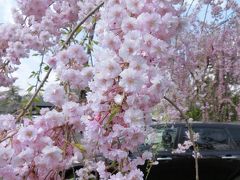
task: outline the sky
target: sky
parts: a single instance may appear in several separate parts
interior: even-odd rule
[[[41,61],[40,57],[32,56],[30,56],[30,58],[22,60],[18,70],[13,74],[14,77],[18,77],[14,85],[15,85],[21,88],[20,94],[22,95],[26,94],[26,89],[31,86],[29,85],[33,85],[37,82],[36,81],[35,79],[30,79],[28,78],[31,74],[32,71],[38,71],[40,62]],[[11,14],[11,10],[16,4],[15,0],[0,0],[0,23],[13,23],[13,20]],[[49,78],[49,83],[53,82],[56,78],[56,76],[52,73]],[[5,90],[3,87],[2,90]]]
[[[0,0],[0,10],[1,8],[0,15],[0,22],[3,23],[9,22],[13,22],[12,18],[11,17],[11,8],[15,5],[15,1],[13,0]]]

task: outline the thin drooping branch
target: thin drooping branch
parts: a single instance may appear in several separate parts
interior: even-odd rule
[[[176,110],[177,108],[177,111],[179,111],[181,117],[186,121],[187,119],[186,115],[185,115],[181,109],[173,102],[168,98],[165,96],[164,95],[164,99],[168,101]],[[188,122],[188,121],[187,120],[187,122]]]
[[[68,37],[68,38],[63,46],[62,50],[64,47],[65,46],[70,43],[70,41],[75,33],[80,27],[80,26],[84,24],[86,20],[90,17],[103,6],[104,2],[101,2],[99,5],[86,15],[84,19],[78,23],[78,24],[73,30]]]
[[[183,119],[184,119],[187,126],[189,133],[191,143],[192,141],[194,153],[195,165],[195,175],[196,180],[199,180],[199,174],[198,159],[198,152],[196,144],[194,140],[194,133],[188,120],[188,118],[183,112],[175,103],[165,96],[164,95],[164,99],[168,101],[177,111],[179,111],[180,114]]]
[[[18,115],[17,120],[18,121],[20,121],[21,117],[25,115],[25,114],[32,104],[34,100],[40,91],[42,87],[43,87],[49,76],[52,70],[52,68],[50,68],[47,72],[47,73],[39,86],[31,98],[26,105],[22,110],[20,114]]]
[[[70,42],[74,35],[80,27],[80,26],[84,24],[89,17],[90,17],[96,12],[103,6],[104,2],[102,2],[97,6],[84,17],[72,31],[69,35],[67,39],[63,45],[61,49],[62,50],[67,47],[70,43]],[[17,121],[20,121],[21,117],[23,117],[27,111],[31,106],[34,100],[47,80],[52,70],[52,68],[50,68],[47,72],[44,78],[39,86],[36,90],[35,92],[24,108],[23,108],[21,112],[17,117]]]
[[[41,73],[42,75],[42,68],[44,64],[44,51],[42,54],[41,61],[39,67],[39,69],[37,73],[38,74],[37,77],[37,81],[35,85],[35,91],[37,91],[38,85],[41,81],[40,78]]]
[[[192,0],[186,14],[187,17],[188,15],[188,14],[195,0]]]
[[[11,135],[7,135],[7,136],[1,139],[0,138],[0,143],[1,143],[7,140],[8,139],[12,138],[13,136],[17,134],[17,132],[12,133]]]
[[[94,38],[94,33],[96,26],[96,22],[94,22],[93,26],[90,33],[89,34],[89,43],[88,41],[89,44],[92,43],[92,42]],[[89,46],[87,49],[87,54],[89,55],[91,66],[94,66],[93,61],[92,54],[92,50]]]
[[[202,33],[205,25],[208,11],[209,7],[209,3],[206,8],[206,9],[203,22],[201,29],[201,33]]]

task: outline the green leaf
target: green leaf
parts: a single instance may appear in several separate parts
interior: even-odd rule
[[[109,118],[107,122],[104,126],[104,128],[107,128],[107,125],[111,123],[114,117],[120,112],[121,108],[122,107],[118,105],[114,105],[113,107],[112,105],[111,112]]]
[[[41,102],[41,98],[39,97],[35,97],[34,100],[35,103],[40,103]]]
[[[62,38],[59,43],[61,44],[59,45],[64,45],[65,43],[65,42]]]
[[[37,72],[33,71],[32,71],[30,76],[29,77],[29,78],[36,77],[37,76]]]
[[[118,106],[113,106],[111,110],[111,113],[109,117],[109,121],[113,121],[111,120],[117,115],[115,114],[119,113],[121,108],[119,107],[121,106],[116,105]]]
[[[74,143],[73,146],[80,150],[82,152],[86,152],[86,150],[83,145],[82,145],[79,143]]]
[[[93,45],[91,44],[86,44],[88,50],[92,51],[93,49]]]
[[[47,71],[51,68],[47,65],[47,66],[44,67],[44,70]]]
[[[26,90],[29,92],[31,92],[34,87],[33,85],[31,86]]]
[[[100,43],[98,41],[92,40],[93,44],[99,45],[98,44]]]
[[[75,37],[82,31],[83,27],[82,26],[78,27],[78,28],[75,33]]]
[[[67,35],[68,33],[69,35],[69,32],[62,30],[61,29],[61,34]]]

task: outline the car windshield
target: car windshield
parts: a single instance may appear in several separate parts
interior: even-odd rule
[[[197,143],[198,148],[201,150],[215,150],[213,151],[219,150],[217,151],[226,150],[230,150],[232,149],[232,145],[231,140],[226,131],[224,131],[226,130],[221,128],[203,127],[196,127],[192,129],[194,130],[194,132],[199,134],[199,138],[196,143]],[[187,140],[187,137],[184,138]]]

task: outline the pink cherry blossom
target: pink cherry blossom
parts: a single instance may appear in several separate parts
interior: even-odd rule
[[[120,73],[121,78],[122,78],[119,83],[120,86],[123,87],[126,92],[134,92],[139,91],[140,87],[141,89],[144,83],[145,79],[144,78],[146,77],[142,77],[141,78],[140,73],[133,69],[126,69]]]
[[[34,126],[30,125],[28,126],[23,128],[19,131],[18,136],[19,141],[24,142],[32,142],[36,140],[38,133],[37,135],[37,130]]]
[[[61,106],[64,102],[65,97],[65,93],[63,87],[60,86],[56,84],[53,84],[47,87],[43,97],[46,102],[50,102],[56,105]]]
[[[131,109],[126,110],[124,116],[124,121],[129,124],[133,124],[137,126],[142,126],[144,122],[143,120],[144,118],[144,113],[139,109],[129,108]]]
[[[16,126],[15,121],[16,123],[16,121],[15,117],[9,114],[5,115],[0,115],[0,121],[1,125],[0,128],[0,132],[4,130],[10,130],[15,128]]]
[[[57,167],[58,165],[59,167],[59,162],[61,162],[63,157],[62,156],[62,150],[59,148],[55,146],[45,146],[47,147],[43,148],[42,153],[40,156],[35,157],[34,161],[35,161],[36,164],[45,168],[52,169]]]

